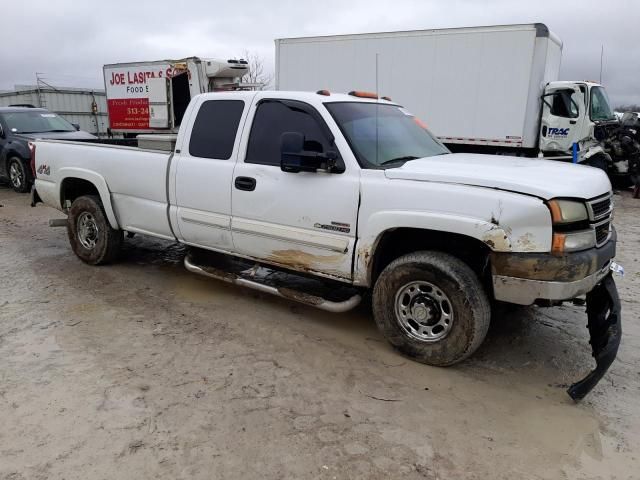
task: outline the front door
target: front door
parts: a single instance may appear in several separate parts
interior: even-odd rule
[[[314,107],[302,102],[272,99],[263,99],[253,106],[249,116],[254,118],[248,139],[243,140],[245,156],[238,159],[233,177],[232,200],[232,225],[234,248],[240,253],[266,262],[300,271],[310,271],[333,278],[350,279],[352,275],[352,264],[359,196],[359,171],[348,165],[340,173],[314,172],[287,173],[280,169],[280,138],[284,132],[298,132],[304,135],[305,149],[317,152],[337,151],[325,119]]]
[[[577,86],[566,86],[547,87],[543,100],[543,107],[540,136],[540,144],[542,152],[570,152],[574,143],[579,142],[586,113],[585,104],[585,93]]]

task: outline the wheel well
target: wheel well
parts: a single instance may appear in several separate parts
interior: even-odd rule
[[[456,233],[410,228],[398,228],[384,233],[377,243],[372,264],[371,281],[372,286],[379,275],[389,263],[403,255],[414,252],[424,250],[438,251],[450,254],[458,258],[467,264],[476,273],[483,283],[491,285],[489,258],[490,249],[486,244],[474,238]]]
[[[72,202],[80,196],[89,195],[99,195],[99,192],[93,183],[84,179],[74,178],[65,178],[61,186],[61,205],[64,209],[67,200]]]

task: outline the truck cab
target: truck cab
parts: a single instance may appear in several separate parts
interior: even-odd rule
[[[547,84],[542,99],[543,104],[540,131],[540,149],[545,157],[571,157],[574,143],[578,145],[576,161],[581,162],[588,158],[588,150],[598,139],[597,127],[605,128],[611,125],[617,125],[618,121],[611,106],[606,90],[602,85],[593,82],[555,81]]]

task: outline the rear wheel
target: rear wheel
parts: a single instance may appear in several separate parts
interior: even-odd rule
[[[69,240],[74,253],[84,262],[93,265],[99,265],[113,262],[119,254],[123,241],[123,232],[110,226],[99,197],[91,195],[78,197],[72,204],[68,214],[67,229]]]
[[[15,192],[24,193],[29,191],[32,181],[25,163],[20,157],[11,157],[7,164],[10,183]]]
[[[373,293],[373,309],[376,323],[389,342],[405,354],[423,363],[439,366],[452,365],[470,356],[481,344],[487,333],[490,320],[490,303],[477,276],[466,264],[457,258],[445,253],[425,251],[414,253],[398,258],[386,267],[377,280]]]

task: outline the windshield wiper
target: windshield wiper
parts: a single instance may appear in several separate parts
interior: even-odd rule
[[[411,155],[406,155],[408,156],[403,156],[394,158],[383,162],[379,165],[382,166],[393,163],[402,162],[413,160],[417,159],[422,157],[420,157]]]
[[[49,130],[45,132],[47,133],[64,132],[72,132],[76,130],[55,129],[53,130]],[[44,132],[39,132],[42,133],[46,133]]]

